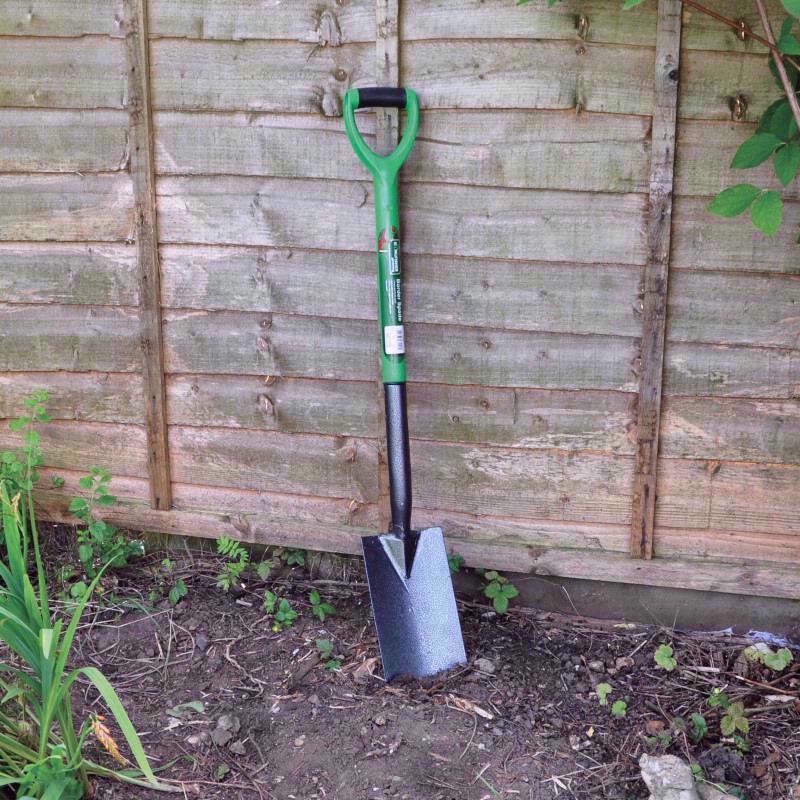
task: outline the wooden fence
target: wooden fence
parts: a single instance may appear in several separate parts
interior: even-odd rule
[[[518,8],[511,0],[313,0],[268,4],[254,0],[83,0],[6,0],[0,20],[0,418],[14,415],[31,389],[49,389],[54,420],[42,430],[48,468],[67,478],[65,488],[43,492],[42,503],[59,519],[81,473],[95,464],[109,467],[123,504],[109,515],[129,527],[351,552],[386,520],[386,484],[377,355],[371,182],[350,151],[339,114],[346,88],[394,80],[418,90],[424,107],[420,134],[402,185],[416,524],[442,523],[451,546],[473,564],[534,573],[793,598],[800,596],[800,250],[795,243],[800,216],[797,183],[786,190],[785,225],[769,240],[741,220],[724,221],[704,211],[711,195],[742,178],[725,166],[776,93],[760,45],[671,0],[653,0],[624,13],[619,0],[566,0],[550,10],[543,1]],[[710,5],[759,28],[750,0],[715,0]],[[387,144],[396,132],[395,119],[361,122]],[[766,166],[746,179],[775,186]],[[0,447],[15,442],[3,425]],[[745,117],[731,120],[738,97]]]

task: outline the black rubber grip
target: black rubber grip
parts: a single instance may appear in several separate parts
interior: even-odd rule
[[[388,87],[372,87],[358,90],[359,96],[359,108],[380,107],[399,108],[406,108],[406,92],[404,88]]]

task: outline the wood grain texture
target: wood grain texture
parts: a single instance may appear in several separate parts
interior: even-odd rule
[[[114,476],[131,476],[144,478],[146,474],[146,448],[144,428],[136,425],[119,425],[84,422],[54,422],[38,426],[41,437],[41,446],[45,465],[52,469],[66,469],[78,471],[85,474],[91,469],[99,466],[110,470]],[[22,443],[21,435],[8,430],[7,426],[0,426],[0,450],[20,448]]]
[[[800,264],[796,252],[796,233],[800,218],[800,203],[792,201],[784,203],[783,223],[778,232],[771,238],[765,236],[753,226],[740,218],[724,219],[705,211],[709,199],[677,197],[674,204],[672,265],[676,267],[729,270],[750,270],[760,272],[800,274]]]
[[[124,45],[120,40],[103,37],[89,37],[72,39],[24,38],[11,37],[3,41],[0,53],[0,106],[12,106],[34,108],[123,108],[126,104],[125,62]]]
[[[415,485],[415,507],[433,510],[454,510],[467,513],[625,524],[630,522],[630,484],[633,474],[633,459],[629,457],[555,451],[540,451],[452,444],[412,440],[411,450]]]
[[[352,499],[362,503],[377,501],[377,453],[375,443],[344,437],[332,437],[304,434],[285,434],[268,431],[239,431],[231,429],[209,429],[172,427],[170,431],[170,451],[172,455],[172,472],[176,481],[187,483]]]
[[[670,277],[668,336],[670,340],[727,344],[749,344],[767,347],[796,348],[800,340],[800,275],[762,274],[738,274],[734,272],[701,272],[673,270]]]
[[[644,235],[639,223],[644,213],[644,197],[637,195],[596,195],[571,192],[507,191],[499,189],[436,185],[407,185],[401,197],[405,252],[504,258],[513,258],[595,263],[599,257],[610,263],[642,264],[645,257]],[[162,241],[174,243],[269,245],[281,247],[300,246],[336,250],[370,250],[373,240],[372,183],[302,180],[194,177],[190,178],[166,178],[159,182],[159,210]]]
[[[727,462],[716,459],[700,460],[689,460],[662,458],[659,467],[659,493],[655,523],[669,527],[748,531],[786,535],[800,533],[800,493],[796,490],[800,479],[800,467],[794,465],[762,464],[742,462]]]
[[[501,261],[410,255],[403,259],[403,286],[408,320],[524,330],[635,336],[641,331],[637,297],[640,269],[613,265],[604,266]],[[240,310],[367,319],[376,319],[373,253],[341,253],[290,249],[166,246],[162,248],[163,303],[168,307],[216,310]]]
[[[648,259],[643,274],[641,357],[636,434],[636,460],[633,478],[630,553],[633,558],[652,559],[657,481],[658,452],[669,276],[673,185],[681,39],[681,0],[659,0],[655,68],[655,105],[652,123],[652,149],[647,226]]]
[[[676,397],[665,400],[661,441],[661,451],[664,456],[673,457],[698,458],[800,465],[800,407],[796,401],[759,400]]]
[[[124,245],[27,243],[0,243],[0,294],[4,302],[35,303],[55,303],[89,305],[115,305],[134,306],[138,304],[138,290],[135,277],[135,257],[132,247]]]
[[[168,445],[162,323],[155,166],[152,112],[147,0],[124,0],[129,101],[131,174],[133,186],[135,234],[137,249],[137,267],[144,413],[151,506],[157,510],[167,510],[171,505],[170,453]]]
[[[171,312],[165,314],[166,364],[168,372],[210,372],[285,377],[310,377],[353,380],[373,380],[377,353],[377,335],[372,321],[224,312]],[[407,331],[409,376],[414,381],[459,384],[475,384],[548,388],[582,388],[630,390],[636,385],[631,371],[634,354],[634,340],[618,337],[570,336],[432,325],[410,324]]]
[[[0,418],[18,417],[24,410],[24,399],[37,390],[47,391],[50,397],[46,404],[48,412],[55,420],[67,420],[91,422],[105,422],[143,425],[142,392],[141,375],[131,373],[87,372],[83,373],[53,372],[8,372],[0,374]]]
[[[135,310],[127,308],[0,304],[0,370],[10,372],[49,371],[54,370],[136,372],[141,369],[141,352],[138,339],[138,317]]]
[[[120,174],[111,176],[39,175],[0,175],[0,195],[3,199],[0,209],[0,240],[33,241],[124,241],[131,237],[133,225],[133,205],[131,181],[127,175]]]
[[[155,107],[163,109],[187,110],[192,109],[322,113],[327,116],[340,116],[343,93],[351,86],[373,86],[375,70],[375,44],[347,44],[340,47],[322,47],[317,44],[278,42],[193,42],[181,39],[157,39],[152,42],[151,53]]]
[[[11,109],[0,109],[0,138],[4,142],[0,152],[0,172],[111,172],[124,169],[128,160],[127,137],[127,120],[124,112],[108,110],[72,111],[15,108]]]
[[[3,4],[3,13],[0,17],[0,36],[28,36],[75,37],[91,34],[121,36],[122,20],[122,0],[83,0],[78,4],[56,0],[39,0],[35,3],[25,0],[6,0]]]
[[[642,117],[562,111],[505,111],[491,114],[481,111],[426,111],[421,117],[419,134],[414,149],[402,172],[403,180],[494,186],[613,192],[646,192],[649,158],[648,120]],[[349,180],[361,174],[340,120],[311,115],[161,112],[157,114],[156,147],[159,172],[170,175],[221,174],[284,177],[313,177]],[[375,126],[370,114],[359,116],[359,127],[373,147]],[[720,158],[707,141],[703,155],[709,168]]]

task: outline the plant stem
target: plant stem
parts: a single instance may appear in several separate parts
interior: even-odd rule
[[[770,21],[764,5],[763,0],[754,0],[760,17],[764,31],[769,41],[776,67],[782,84],[794,116],[799,128],[800,128],[800,105],[798,102],[795,89],[792,85],[781,56],[776,47],[774,35]]]

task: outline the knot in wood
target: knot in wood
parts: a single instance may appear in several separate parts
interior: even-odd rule
[[[271,344],[269,340],[266,336],[258,336],[256,342],[256,346],[258,351],[267,353],[271,352]]]
[[[741,121],[745,119],[748,105],[745,97],[741,94],[738,94],[730,101],[731,115],[733,121]]]
[[[324,46],[339,47],[342,43],[342,35],[340,25],[336,14],[329,10],[324,10],[320,15],[317,27],[317,34],[319,43]]]
[[[577,17],[576,26],[577,35],[581,40],[586,40],[589,32],[589,19],[585,14],[581,14]]]
[[[275,417],[275,409],[274,404],[270,397],[266,394],[260,394],[258,397],[259,407],[267,417]]]

